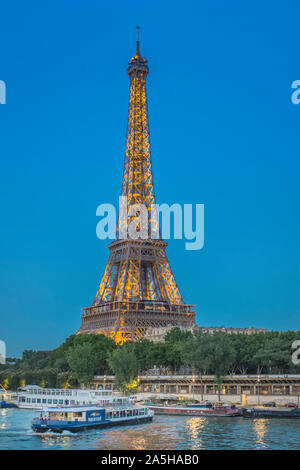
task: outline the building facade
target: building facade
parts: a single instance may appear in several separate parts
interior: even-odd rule
[[[213,334],[216,332],[223,332],[229,334],[242,334],[249,335],[257,333],[266,333],[268,329],[257,329],[252,326],[249,328],[243,328],[223,327],[225,326],[219,327],[204,327],[196,326],[188,328],[180,327],[181,331],[189,331],[193,332],[196,331],[200,331],[207,334]],[[174,326],[168,326],[166,327],[151,327],[147,329],[145,333],[144,338],[156,343],[159,342],[163,342],[166,335]]]
[[[217,401],[220,393],[220,401],[236,403],[241,403],[243,399],[248,404],[262,404],[266,402],[274,400],[280,404],[291,402],[299,403],[300,395],[300,375],[232,375],[223,377],[220,392],[214,376],[186,375],[154,375],[152,376],[140,376],[138,379],[138,392],[146,396],[166,396],[170,395],[194,398],[200,400],[207,399],[213,401]],[[114,389],[114,376],[95,376],[91,383],[91,387],[97,389],[98,387],[109,390]]]

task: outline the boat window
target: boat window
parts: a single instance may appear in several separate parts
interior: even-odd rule
[[[41,399],[37,399],[37,403],[41,403]]]
[[[42,399],[42,403],[45,404],[46,404],[46,399]]]
[[[59,404],[63,404],[63,400],[59,400]]]
[[[57,400],[53,400],[53,404],[57,404]]]
[[[62,412],[50,412],[49,415],[51,419],[56,420],[63,420],[64,418],[64,413]]]

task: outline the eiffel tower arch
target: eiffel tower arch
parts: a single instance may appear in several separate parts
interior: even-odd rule
[[[134,239],[129,237],[127,229],[131,222],[137,222],[137,215],[131,215],[127,210],[125,219],[119,213],[115,240],[109,245],[110,255],[92,306],[82,309],[82,323],[78,333],[102,333],[120,343],[142,339],[148,327],[158,327],[177,326],[188,328],[195,326],[195,306],[185,304],[171,269],[166,253],[167,243],[161,239],[157,215],[151,208],[155,203],[155,199],[152,170],[146,89],[146,78],[149,71],[146,58],[141,57],[139,43],[139,28],[138,30],[136,53],[129,63],[127,71],[130,81],[130,87],[124,171],[121,196],[126,197],[128,207],[133,207],[137,204],[145,204],[148,216],[148,237]],[[157,234],[154,238],[151,234]]]

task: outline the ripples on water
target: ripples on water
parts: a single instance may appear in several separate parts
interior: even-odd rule
[[[261,419],[251,420],[243,418],[172,417],[156,416],[152,423],[134,426],[119,427],[87,431],[76,434],[65,432],[61,434],[55,434],[49,433],[37,435],[31,431],[31,422],[33,417],[38,416],[39,412],[24,410],[9,409],[0,411],[0,449],[34,450],[45,449],[91,449],[95,450],[124,449],[151,449],[164,450],[181,449],[194,450],[209,449],[300,449],[300,420],[276,419]]]

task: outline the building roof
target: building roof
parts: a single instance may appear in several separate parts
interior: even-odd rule
[[[37,385],[27,385],[23,387],[19,387],[25,390],[32,389],[41,389],[43,388]]]

